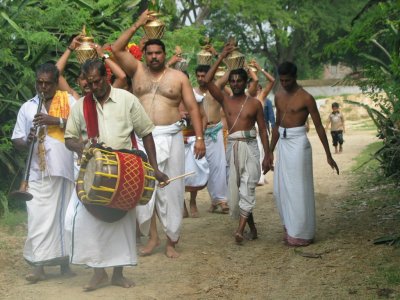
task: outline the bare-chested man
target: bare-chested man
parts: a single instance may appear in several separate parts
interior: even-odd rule
[[[226,160],[224,144],[223,138],[221,116],[221,106],[219,102],[215,100],[208,90],[207,85],[204,79],[210,68],[208,65],[198,65],[195,71],[198,87],[194,88],[194,91],[196,98],[203,98],[203,106],[207,121],[207,127],[205,131],[206,154],[206,158],[208,162],[210,171],[209,180],[207,186],[211,201],[211,207],[209,208],[209,212],[215,212],[219,206],[221,209],[222,213],[228,213],[229,209],[227,202]],[[215,82],[217,87],[222,88],[226,82],[225,76]]]
[[[135,32],[148,21],[153,18],[147,10],[142,13],[137,21],[119,37],[112,47],[113,52],[120,65],[132,80],[132,88],[134,93],[139,99],[150,118],[156,126],[153,135],[156,146],[158,164],[161,171],[167,173],[171,178],[184,173],[184,147],[179,120],[181,119],[178,107],[182,100],[191,117],[196,136],[195,154],[199,159],[205,155],[205,147],[200,114],[191,85],[186,75],[180,71],[165,67],[165,47],[162,41],[155,39],[146,41],[144,48],[144,53],[146,64],[141,63],[125,51],[125,47]],[[164,188],[160,188],[155,191],[155,195],[148,205],[137,207],[138,220],[143,232],[147,231],[150,224],[150,238],[147,244],[140,252],[144,255],[149,255],[159,245],[160,241],[157,231],[155,210],[167,235],[166,255],[171,258],[175,258],[179,256],[175,246],[179,239],[184,199],[184,180],[176,180]]]
[[[210,93],[221,105],[225,113],[228,127],[228,137],[227,158],[229,166],[229,184],[228,182],[230,212],[232,216],[239,217],[239,225],[235,234],[235,241],[240,244],[243,240],[243,233],[247,222],[250,228],[250,238],[253,239],[257,238],[257,233],[252,212],[255,204],[255,189],[260,176],[259,151],[256,138],[257,132],[254,125],[257,123],[265,154],[263,165],[263,172],[266,173],[270,169],[268,137],[264,120],[262,105],[258,100],[245,94],[245,90],[248,76],[244,69],[232,70],[229,75],[229,82],[233,95],[229,96],[221,91],[212,80],[219,65],[226,56],[233,51],[234,46],[227,44],[224,48],[218,59],[206,75],[205,80]]]
[[[338,167],[331,155],[327,138],[320,118],[315,99],[297,83],[297,68],[292,62],[283,62],[278,69],[281,88],[276,94],[275,99],[276,111],[276,125],[273,129],[270,152],[271,158],[277,144],[279,153],[274,174],[274,194],[285,232],[284,241],[288,246],[306,246],[313,242],[315,231],[315,210],[312,163],[312,150],[306,134],[305,122],[310,114],[326,154],[328,164],[339,173]]]

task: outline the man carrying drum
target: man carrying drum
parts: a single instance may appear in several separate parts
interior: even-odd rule
[[[93,126],[85,118],[85,113],[97,114],[98,133],[97,142],[102,143],[114,149],[132,149],[131,134],[133,130],[137,136],[141,137],[150,163],[154,169],[154,176],[160,182],[166,182],[169,178],[157,168],[155,148],[152,133],[154,126],[136,97],[125,90],[114,88],[107,83],[106,68],[101,60],[89,60],[83,65],[82,70],[92,94],[87,99],[93,101],[92,112],[86,104],[86,96],[78,101],[71,112],[65,133],[66,145],[69,149],[82,155],[84,144],[79,141],[79,136],[83,135],[83,140],[87,140],[88,128]],[[114,267],[111,284],[128,288],[134,283],[123,276],[123,266],[137,264],[135,232],[136,222],[135,218],[136,214],[135,209],[130,210],[126,215],[116,222],[108,223],[100,220],[90,214],[83,204],[78,201],[75,211],[75,215],[73,223],[73,233],[71,262],[75,264],[82,264],[94,268],[94,274],[85,290],[89,291],[97,288],[109,280],[104,268],[109,267]]]

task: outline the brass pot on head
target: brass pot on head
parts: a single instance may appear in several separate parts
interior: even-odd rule
[[[75,50],[76,55],[79,63],[82,64],[87,60],[90,59],[94,59],[98,58],[97,51],[90,46],[94,43],[94,39],[95,38],[86,36],[86,31],[85,26],[84,24],[82,31],[82,35],[83,35],[80,39],[80,44]]]
[[[232,51],[234,52],[229,53],[225,59],[224,58],[224,62],[229,70],[231,71],[232,70],[243,68],[245,61],[245,56],[237,50]]]
[[[148,39],[160,39],[164,36],[165,30],[165,23],[161,20],[156,17],[162,16],[159,12],[151,11],[150,14],[151,15],[157,18],[148,22],[143,26],[143,28]]]
[[[201,51],[197,53],[197,64],[200,65],[211,65],[212,60],[213,56],[212,53],[211,53],[205,49],[202,49]]]
[[[217,80],[221,78],[225,75],[226,71],[226,67],[222,66],[219,66],[215,74],[214,79]]]
[[[255,62],[254,60],[250,60],[247,65],[249,69],[255,73],[257,73],[258,70],[255,66]]]
[[[174,68],[175,69],[182,71],[186,71],[187,70],[190,59],[189,55],[184,53],[183,53],[182,49],[178,46],[176,46],[175,49],[175,55],[181,58],[181,60],[175,63]]]
[[[236,49],[227,55],[227,57],[223,60],[226,65],[229,71],[237,69],[243,68],[245,61],[245,56]],[[230,39],[229,37],[228,43],[232,44],[232,45],[237,47],[237,43],[235,39],[236,38],[231,37]]]

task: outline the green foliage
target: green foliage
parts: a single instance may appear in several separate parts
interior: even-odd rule
[[[399,182],[400,176],[400,74],[400,36],[399,32],[400,26],[400,21],[399,17],[400,9],[400,3],[397,1],[387,1],[371,8],[355,23],[354,29],[347,38],[341,40],[335,44],[339,49],[338,56],[342,55],[346,50],[353,54],[357,49],[359,60],[363,62],[363,72],[364,78],[356,81],[364,93],[368,94],[372,98],[375,103],[375,107],[370,107],[367,105],[352,102],[352,104],[363,106],[368,112],[378,129],[378,135],[384,142],[383,147],[377,151],[375,157],[380,162],[385,175],[390,176]]]
[[[233,0],[227,6],[225,1],[212,1],[212,11],[207,24],[210,35],[217,40],[225,41],[230,36],[234,35],[239,42],[239,47],[244,53],[253,55],[259,54],[267,58],[269,64],[275,66],[286,60],[297,62],[299,69],[299,78],[316,78],[321,72],[321,66],[326,60],[323,56],[323,49],[326,44],[334,41],[338,38],[344,36],[350,29],[350,21],[366,1],[299,1],[289,0],[255,1]]]

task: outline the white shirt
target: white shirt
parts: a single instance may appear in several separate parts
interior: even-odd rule
[[[47,131],[45,128],[46,135],[44,140],[45,156],[45,169],[43,173],[39,168],[38,143],[37,141],[35,142],[30,171],[29,181],[37,181],[47,176],[60,176],[68,179],[74,182],[73,157],[73,152],[69,151],[65,146],[65,144],[54,138],[47,135]],[[37,95],[23,104],[18,113],[16,124],[12,135],[12,139],[16,139],[21,138],[26,141],[33,123],[34,116],[36,115],[39,102],[38,96]],[[70,110],[76,101],[71,95],[69,95]],[[44,105],[43,104],[41,112],[47,114],[48,114]]]
[[[132,149],[131,136],[133,130],[140,139],[153,131],[154,126],[137,97],[127,91],[111,87],[109,98],[104,103],[102,107],[96,100],[96,107],[98,120],[99,134],[98,143],[104,142],[106,146],[116,149]],[[65,138],[78,138],[81,134],[84,141],[87,139],[87,130],[83,112],[83,104],[84,96],[78,100],[78,101],[70,113],[65,132]]]

